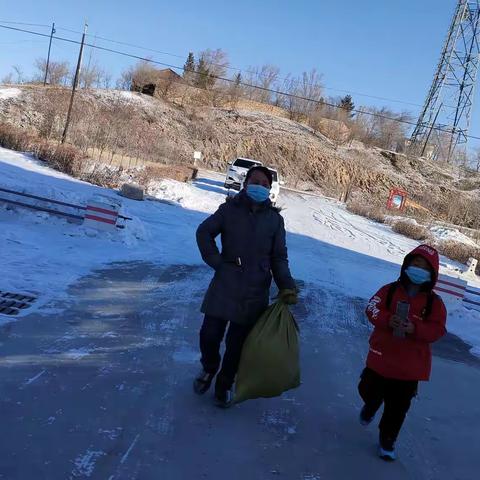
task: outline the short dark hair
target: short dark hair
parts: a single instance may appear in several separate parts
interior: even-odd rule
[[[264,174],[267,178],[269,182],[270,186],[272,186],[273,182],[273,176],[271,171],[267,168],[263,166],[255,166],[251,168],[250,168],[247,173],[245,178],[245,182],[246,184],[254,172],[258,171]]]

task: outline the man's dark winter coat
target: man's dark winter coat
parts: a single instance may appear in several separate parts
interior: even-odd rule
[[[202,312],[210,316],[224,319],[236,323],[246,325],[253,324],[268,306],[272,275],[279,289],[295,289],[295,283],[290,273],[286,246],[284,221],[278,210],[268,201],[256,206],[243,190],[232,199],[228,199],[218,210],[201,224],[197,231],[197,243],[204,261],[216,271],[206,294],[202,307]],[[221,234],[222,252],[218,249],[214,239]]]

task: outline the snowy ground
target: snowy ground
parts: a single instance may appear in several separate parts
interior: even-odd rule
[[[222,177],[204,173],[194,186],[167,181],[152,186],[149,193],[158,199],[142,202],[122,200],[122,213],[133,218],[122,231],[106,234],[39,213],[0,207],[2,270],[0,289],[39,295],[37,306],[16,322],[0,315],[0,369],[1,411],[7,413],[1,427],[10,444],[0,455],[0,478],[154,478],[177,479],[270,478],[277,475],[290,479],[349,478],[359,468],[368,478],[472,479],[480,466],[473,450],[480,411],[471,387],[480,381],[480,361],[469,353],[469,346],[452,336],[437,345],[433,381],[422,386],[420,400],[413,410],[400,444],[401,463],[388,469],[377,461],[371,451],[376,430],[361,431],[356,423],[358,401],[354,387],[365,356],[368,329],[362,313],[367,299],[379,286],[397,277],[400,261],[417,243],[392,232],[390,228],[348,213],[337,201],[285,192],[280,202],[286,222],[292,271],[303,286],[302,301],[295,312],[302,326],[302,355],[304,384],[300,390],[268,402],[249,402],[226,414],[211,410],[209,398],[199,400],[190,396],[190,380],[198,360],[196,336],[200,320],[198,305],[211,274],[202,263],[193,238],[197,225],[223,201]],[[73,180],[45,167],[29,157],[0,148],[0,185],[84,205],[91,197],[106,196],[117,198],[116,193]],[[449,330],[479,349],[480,345],[480,315],[462,308],[449,312]],[[442,258],[443,271],[453,273],[458,266]],[[26,462],[21,452],[26,448],[31,452]]]
[[[0,148],[0,186],[11,189],[22,189],[29,193],[81,205],[93,198],[109,197],[122,202],[122,213],[133,218],[122,231],[110,233],[101,233],[40,212],[0,208],[0,219],[4,227],[0,232],[5,257],[4,270],[5,274],[0,281],[0,290],[34,294],[39,297],[35,307],[52,308],[51,300],[62,298],[70,284],[95,268],[116,261],[131,261],[146,260],[164,264],[202,264],[193,238],[196,227],[206,214],[213,213],[225,198],[221,175],[203,171],[194,186],[167,180],[150,186],[149,192],[153,199],[144,203],[122,199],[115,192],[90,185],[49,169],[31,157]],[[395,278],[404,255],[419,243],[392,232],[390,226],[378,224],[349,212],[340,204],[334,200],[288,192],[284,192],[279,201],[288,231],[292,270],[297,279],[339,289],[348,295],[369,298],[377,287]],[[480,314],[460,308],[450,311],[449,330],[471,344],[480,353]],[[459,265],[442,257],[442,273],[458,274]],[[8,320],[0,315],[0,323]],[[445,228],[440,233],[445,236]]]

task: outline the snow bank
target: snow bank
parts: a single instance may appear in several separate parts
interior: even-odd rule
[[[2,88],[4,87],[0,88],[0,100],[4,100],[12,98],[15,98],[21,95],[22,91],[18,88]]]
[[[472,346],[471,353],[472,353],[480,357],[480,312],[473,310],[467,309],[459,305],[455,308],[449,309],[448,316],[447,329]]]
[[[478,248],[479,246],[474,240],[461,232],[457,228],[438,225],[433,225],[431,226],[426,226],[435,240],[440,241],[454,241]],[[411,223],[412,225],[425,226],[422,224],[417,222],[415,219],[395,216],[386,216],[386,224],[392,226],[399,221]]]
[[[0,148],[0,186],[13,190],[21,191],[78,205],[86,205],[90,199],[101,197],[118,198],[122,204],[121,213],[132,218],[125,229],[112,232],[103,232],[68,222],[67,220],[44,213],[10,206],[0,202],[0,245],[2,245],[2,277],[0,281],[0,290],[34,294],[40,299],[35,304],[36,308],[44,305],[53,299],[57,300],[65,296],[68,286],[80,276],[88,274],[93,268],[112,261],[138,258],[137,249],[151,239],[151,231],[147,229],[139,215],[131,214],[129,206],[135,202],[117,197],[115,192],[73,179],[62,173],[49,169],[40,162],[27,155]],[[9,198],[9,194],[0,192],[0,197]],[[30,313],[30,309],[23,312]]]
[[[217,209],[219,205],[225,201],[225,194],[208,191],[203,191],[188,184],[183,183],[176,181],[167,179],[157,182],[151,182],[147,190],[148,194],[156,198],[176,203],[187,209],[209,213],[213,213]]]
[[[430,231],[437,240],[446,241],[453,241],[461,243],[478,248],[479,246],[475,241],[455,228],[450,228],[442,226],[430,226]]]
[[[125,91],[121,90],[104,90],[98,89],[91,91],[93,95],[107,102],[114,103],[120,101],[126,103],[135,104],[142,107],[151,106],[151,97],[146,96],[136,92]]]

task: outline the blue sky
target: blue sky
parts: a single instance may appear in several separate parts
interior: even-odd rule
[[[88,20],[90,34],[141,45],[183,56],[179,58],[123,47],[119,48],[133,53],[148,56],[163,62],[182,65],[189,50],[198,51],[207,48],[221,48],[228,51],[232,65],[241,68],[269,63],[279,66],[283,74],[292,73],[297,74],[314,67],[322,73],[327,95],[341,95],[343,90],[352,92],[356,105],[387,106],[397,111],[408,110],[416,115],[420,107],[362,96],[357,93],[422,105],[429,86],[455,8],[456,0],[296,0],[243,0],[239,2],[215,1],[113,0],[2,0],[0,20],[50,24],[54,20],[58,27],[81,31],[84,19]],[[35,58],[46,56],[47,40],[0,29],[0,77],[4,76],[14,64],[20,65],[28,74]],[[116,75],[131,63],[128,59],[105,53],[94,53],[94,58]],[[74,65],[78,47],[55,42],[51,53],[54,59],[67,59]],[[480,114],[475,112],[471,134],[480,136]],[[58,29],[57,34],[79,39],[79,35]],[[49,28],[31,27],[47,33]]]

